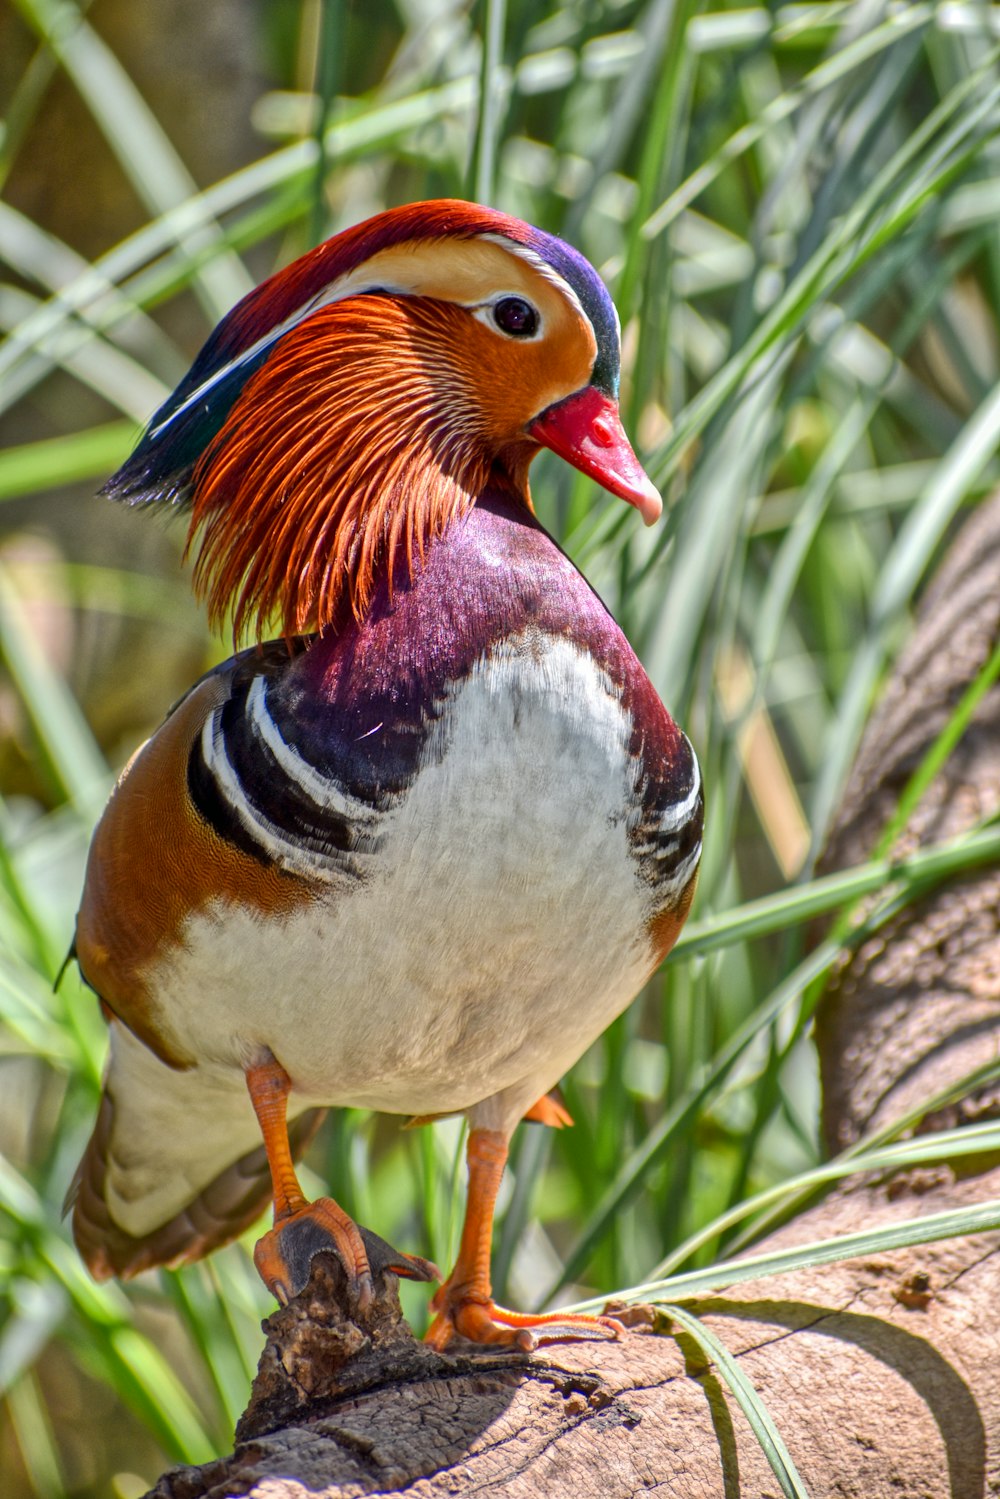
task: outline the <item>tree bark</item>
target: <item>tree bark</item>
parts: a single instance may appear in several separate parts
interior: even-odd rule
[[[269,1339],[233,1455],[200,1468],[176,1469],[159,1480],[153,1499],[294,1499],[405,1494],[412,1499],[497,1493],[508,1499],[626,1499],[655,1492],[677,1499],[763,1499],[780,1494],[774,1475],[723,1381],[683,1333],[637,1328],[615,1342],[558,1344],[530,1354],[472,1351],[440,1356],[414,1342],[399,1315],[392,1276],[386,1276],[367,1320],[344,1307],[341,1269],[331,1257],[319,1256],[308,1291],[265,1323]],[[768,1406],[812,1497],[975,1499],[1000,1494],[1000,1235],[988,1233],[749,1283],[699,1303],[698,1314],[736,1357]],[[824,1091],[824,1127],[831,1149],[840,1149],[997,1055],[1000,1038],[1000,870],[956,880],[923,899],[843,962],[829,986],[817,1027]],[[825,861],[828,869],[860,861],[869,854],[906,781],[1000,637],[1000,496],[980,508],[964,528],[927,594],[913,636],[863,741]],[[909,1173],[853,1179],[758,1246],[762,1251],[1000,1197],[1000,1159],[979,1157]],[[1000,688],[982,700],[969,730],[900,838],[899,851],[953,836],[1000,809]],[[921,1129],[937,1129],[1000,1113],[1000,1090],[992,1087],[925,1121]]]

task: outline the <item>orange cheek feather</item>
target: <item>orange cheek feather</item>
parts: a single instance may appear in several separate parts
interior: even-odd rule
[[[545,337],[536,341],[507,339],[470,316],[449,351],[469,393],[469,405],[480,414],[486,442],[497,452],[520,440],[531,445],[532,453],[538,448],[526,434],[527,426],[540,412],[588,383],[596,350],[592,335],[579,318],[567,315],[550,328],[547,324]]]
[[[378,568],[401,545],[411,569],[431,541],[476,500],[490,474],[481,421],[467,419],[460,380],[442,349],[457,317],[470,321],[459,309],[417,299],[405,302],[372,293],[319,310],[286,336],[246,387],[227,422],[196,468],[189,547],[199,543],[194,586],[207,599],[211,619],[218,624],[235,605],[234,635],[253,630],[259,640],[275,615],[286,638],[333,624],[346,606],[360,619],[367,609]]]

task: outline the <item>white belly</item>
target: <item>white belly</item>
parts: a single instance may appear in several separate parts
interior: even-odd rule
[[[627,753],[631,725],[605,676],[570,643],[534,635],[494,653],[449,695],[414,787],[381,821],[377,868],[364,882],[323,885],[312,902],[279,922],[221,903],[193,917],[152,985],[165,1028],[209,1061],[238,1068],[267,1046],[290,1074],[299,1103],[319,1102],[414,1114],[457,1111],[506,1090],[543,1093],[631,1000],[654,961],[645,930],[651,900],[628,851],[627,818],[636,805],[635,773]]]

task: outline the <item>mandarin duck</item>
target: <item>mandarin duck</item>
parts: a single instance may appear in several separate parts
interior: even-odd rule
[[[235,633],[257,640],[197,682],[125,768],[92,839],[73,952],[110,1025],[110,1051],[97,1123],[71,1189],[75,1243],[98,1279],[199,1258],[248,1228],[273,1196],[274,1225],[254,1251],[261,1278],[281,1303],[304,1288],[315,1251],[334,1248],[361,1305],[371,1299],[373,1264],[419,1279],[441,1278],[429,1261],[392,1251],[329,1198],[307,1201],[293,1165],[327,1105],[468,1120],[468,1202],[457,1262],[433,1298],[430,1343],[444,1349],[455,1337],[516,1346],[605,1331],[599,1319],[520,1316],[493,1303],[489,1273],[493,1211],[513,1128],[524,1116],[557,1125],[568,1118],[549,1090],[638,992],[675,941],[691,901],[701,849],[702,798],[697,761],[612,617],[535,517],[527,483],[530,461],[545,446],[656,521],[661,499],[630,448],[618,412],[620,325],[608,292],[586,259],[559,239],[499,212],[453,200],[392,209],[331,238],[253,290],[222,321],[106,490],[113,498],[188,512],[195,582],[216,624],[232,612]]]

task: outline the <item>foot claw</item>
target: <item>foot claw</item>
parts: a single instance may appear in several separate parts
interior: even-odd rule
[[[353,1246],[345,1243],[339,1224],[335,1227],[322,1212],[321,1200],[301,1209],[279,1222],[259,1240],[254,1249],[254,1263],[262,1279],[280,1305],[285,1305],[304,1290],[310,1278],[312,1261],[316,1254],[331,1249],[340,1259],[355,1298],[361,1293],[361,1280],[368,1271],[367,1263],[351,1252]]]
[[[331,1199],[320,1198],[282,1219],[257,1242],[253,1258],[259,1274],[279,1304],[285,1305],[308,1286],[313,1257],[324,1250],[335,1253],[343,1266],[351,1296],[360,1312],[366,1311],[375,1297],[375,1278],[389,1271],[395,1275],[420,1281],[440,1280],[440,1273],[430,1261],[401,1253],[374,1233],[355,1224]]]
[[[372,1302],[374,1292],[373,1281],[370,1272],[363,1272],[357,1279],[354,1287],[358,1309],[362,1312],[366,1311]]]

